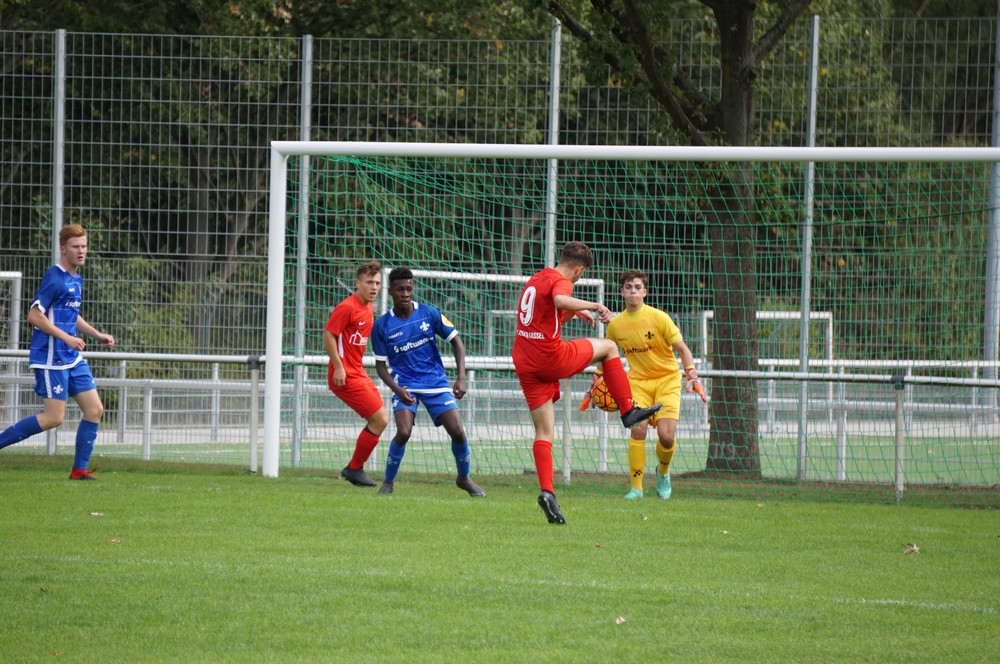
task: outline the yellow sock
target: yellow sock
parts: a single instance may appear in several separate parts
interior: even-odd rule
[[[637,440],[630,437],[628,445],[628,457],[630,472],[630,478],[631,488],[639,490],[643,490],[643,479],[646,462],[646,453],[645,440]]]
[[[655,448],[655,451],[659,461],[658,471],[661,475],[665,475],[669,474],[669,470],[676,447],[676,442],[669,448],[664,447],[662,443],[658,441]]]

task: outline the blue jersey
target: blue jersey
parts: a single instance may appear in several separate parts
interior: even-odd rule
[[[437,393],[450,391],[450,386],[436,342],[436,335],[450,342],[458,333],[454,325],[433,306],[414,302],[412,314],[406,319],[399,318],[391,308],[376,321],[371,338],[375,360],[387,361],[395,383],[413,393]]]
[[[58,328],[72,336],[77,336],[77,320],[82,300],[83,281],[79,273],[71,275],[58,264],[47,270],[38,289],[35,299],[31,306],[36,307]],[[61,340],[51,336],[35,327],[32,337],[29,356],[29,367],[35,369],[68,369],[81,362],[83,358],[78,351],[68,346]]]

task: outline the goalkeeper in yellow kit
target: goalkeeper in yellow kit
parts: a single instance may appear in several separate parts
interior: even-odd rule
[[[645,304],[647,275],[640,270],[627,270],[620,275],[621,294],[626,304],[626,310],[614,317],[608,325],[605,335],[620,347],[629,364],[628,374],[635,404],[663,403],[662,409],[647,420],[631,427],[628,448],[631,489],[624,497],[629,500],[643,498],[643,480],[646,464],[646,426],[653,426],[657,433],[656,453],[659,462],[656,473],[658,497],[669,500],[672,490],[669,472],[676,446],[676,432],[680,410],[681,376],[680,362],[687,380],[686,390],[696,392],[704,402],[708,398],[695,370],[693,356],[676,324],[665,312]]]

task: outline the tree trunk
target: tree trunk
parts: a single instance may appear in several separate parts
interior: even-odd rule
[[[721,186],[717,196],[712,196],[716,209],[710,212],[708,229],[710,238],[714,299],[714,331],[712,353],[715,369],[745,371],[756,370],[758,354],[756,263],[753,227],[741,202],[751,200],[751,189],[741,177],[742,169],[733,175],[738,180]],[[706,470],[738,473],[752,479],[760,478],[758,431],[757,381],[752,379],[733,377],[712,379],[711,426]],[[735,201],[739,204],[735,210],[731,207]]]
[[[751,371],[757,369],[758,350],[755,212],[753,208],[753,169],[747,164],[731,164],[727,178],[718,184],[708,213],[714,297],[714,369]],[[729,145],[752,145],[756,138],[753,83],[757,73],[752,67],[754,2],[749,2],[719,3],[716,13],[720,34],[722,77],[720,105],[723,137]],[[709,447],[706,470],[737,473],[753,479],[760,478],[757,382],[747,378],[725,377],[713,380]]]

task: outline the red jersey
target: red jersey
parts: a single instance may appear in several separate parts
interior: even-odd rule
[[[515,366],[519,369],[540,368],[549,364],[562,345],[561,332],[562,323],[572,318],[575,312],[565,311],[561,312],[556,309],[553,298],[557,295],[572,295],[573,283],[554,268],[546,268],[530,278],[522,292],[518,305],[517,318],[517,330],[512,353]]]
[[[367,374],[362,363],[363,357],[374,322],[374,308],[372,303],[363,304],[356,294],[352,294],[339,303],[332,312],[324,329],[335,337],[337,341],[338,355],[341,359],[348,377]],[[331,375],[333,371],[333,363],[328,367]]]

